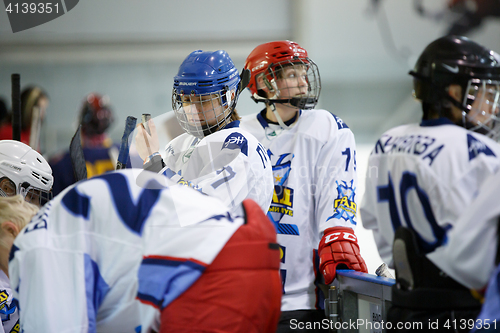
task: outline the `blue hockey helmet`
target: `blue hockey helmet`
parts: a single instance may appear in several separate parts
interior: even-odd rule
[[[179,68],[178,74],[174,78],[174,82],[172,94],[172,107],[176,114],[179,123],[185,131],[199,138],[206,136],[224,127],[231,122],[231,115],[234,111],[241,88],[239,88],[240,76],[233,62],[225,50],[219,50],[214,52],[198,50],[188,55]]]

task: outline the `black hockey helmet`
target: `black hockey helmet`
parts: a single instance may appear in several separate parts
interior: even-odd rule
[[[440,109],[447,100],[462,110],[463,124],[467,124],[468,128],[478,130],[477,126],[484,129],[478,131],[487,134],[482,130],[490,131],[494,124],[488,124],[483,120],[479,125],[472,119],[467,119],[467,115],[472,109],[472,105],[479,97],[484,98],[484,94],[478,97],[478,92],[481,87],[494,95],[483,102],[496,110],[498,104],[500,76],[500,55],[493,51],[488,49],[465,37],[459,36],[445,36],[434,41],[427,46],[419,57],[413,70],[408,73],[414,77],[414,95],[423,102],[435,105]],[[463,100],[459,103],[447,93],[446,88],[453,83],[462,86]],[[480,113],[485,114],[485,110],[476,110]]]

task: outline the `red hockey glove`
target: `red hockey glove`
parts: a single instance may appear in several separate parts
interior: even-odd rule
[[[346,268],[367,273],[367,267],[363,258],[361,257],[358,242],[353,230],[348,227],[333,227],[325,230],[324,235],[320,242],[319,247],[320,265],[319,267],[324,277],[326,285],[332,283],[336,275],[336,267],[343,264]]]

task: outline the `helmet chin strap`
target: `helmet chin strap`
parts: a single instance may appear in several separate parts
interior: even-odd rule
[[[286,125],[284,121],[282,119],[277,110],[275,103],[289,103],[290,101],[291,100],[286,100],[278,99],[278,93],[276,93],[273,97],[269,98],[264,98],[260,96],[257,94],[253,94],[252,98],[256,103],[261,102],[263,102],[270,107],[280,126],[285,129],[289,129],[294,126],[295,123],[290,125]],[[276,91],[278,91],[277,86],[275,90]]]
[[[295,123],[295,122],[289,126],[285,124],[278,112],[276,108],[275,103],[270,101],[270,102],[268,105],[270,106],[271,110],[275,116],[280,126],[285,129],[290,129]]]

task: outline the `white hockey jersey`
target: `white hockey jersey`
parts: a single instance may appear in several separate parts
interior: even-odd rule
[[[495,260],[498,250],[498,237],[500,217],[500,206],[498,203],[500,196],[500,173],[497,172],[485,181],[478,195],[471,204],[464,208],[463,213],[450,233],[450,240],[444,247],[445,254],[449,259],[450,265],[443,268],[446,273],[455,277],[457,281],[470,288],[476,289],[480,289],[486,286],[496,268]]]
[[[227,211],[227,207],[218,200],[198,193],[187,187],[176,185],[165,187],[171,181],[160,175],[146,171],[139,175],[139,170],[127,169],[122,171],[109,173],[81,182],[67,189],[43,207],[15,240],[9,265],[10,277],[15,298],[19,301],[21,329],[25,332],[141,332],[149,332],[153,329],[158,330],[160,310],[190,287],[199,277],[243,222],[241,218],[233,218]]]
[[[450,261],[443,253],[443,245],[448,242],[449,233],[472,200],[485,180],[500,168],[500,145],[487,137],[467,130],[453,124],[445,118],[424,121],[420,124],[403,125],[389,130],[381,136],[370,155],[367,169],[365,193],[360,208],[362,222],[365,228],[372,229],[382,259],[392,268],[392,247],[395,230],[400,226],[408,227],[414,231],[421,249],[434,264],[444,270]]]
[[[247,197],[257,202],[264,212],[268,210],[273,194],[273,184],[272,169],[269,158],[265,150],[255,137],[246,131],[239,129],[239,121],[234,121],[224,128],[207,136],[201,140],[187,133],[183,134],[171,141],[166,148],[164,161],[167,166],[162,171],[165,175],[178,182],[189,183],[194,188],[205,194],[219,198],[231,208],[236,207]]]
[[[326,110],[308,110],[299,112],[299,117],[294,126],[286,130],[278,125],[267,122],[261,113],[243,117],[240,126],[254,135],[267,149],[272,161],[275,190],[268,216],[275,225],[278,232],[277,238],[281,248],[281,274],[283,286],[282,311],[289,311],[301,309],[314,309],[323,307],[322,296],[315,285],[318,262],[317,249],[324,230],[334,226],[345,226],[354,228],[356,224],[356,189],[357,183],[355,154],[355,140],[352,132],[342,120]]]
[[[9,279],[3,270],[0,270],[0,317],[2,321],[2,325],[0,327],[0,333],[6,332],[7,333],[16,333],[20,332],[19,319],[19,309],[17,301],[13,297]]]

